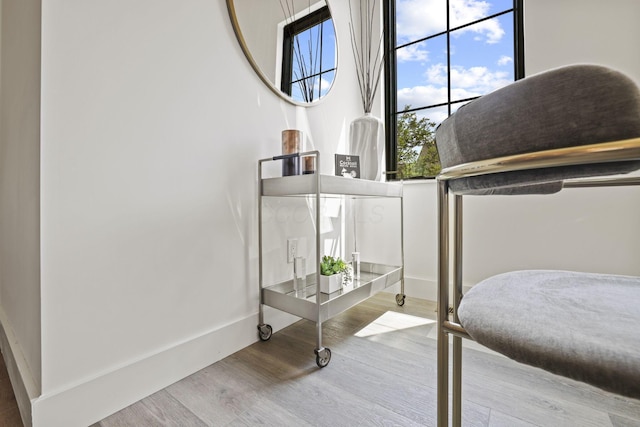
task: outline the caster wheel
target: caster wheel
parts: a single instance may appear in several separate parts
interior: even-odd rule
[[[316,355],[316,363],[318,367],[322,368],[328,365],[330,361],[331,357],[331,352],[329,348],[324,348],[321,350],[317,350],[319,349],[314,350]]]
[[[266,341],[270,339],[272,335],[272,328],[270,325],[266,324],[262,324],[257,326],[259,334],[259,337],[261,341]]]
[[[402,294],[396,294],[396,302],[398,306],[403,306],[405,302],[405,299],[406,295]]]

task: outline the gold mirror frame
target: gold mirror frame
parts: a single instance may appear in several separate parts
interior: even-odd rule
[[[270,80],[268,76],[264,72],[256,61],[247,44],[239,23],[234,2],[236,0],[226,0],[227,7],[234,32],[244,54],[253,69],[266,86],[274,93],[278,96],[291,104],[304,107],[315,106],[327,97],[328,93],[311,102],[301,102],[294,99],[279,89],[274,82]],[[336,61],[334,78],[329,91],[330,92],[334,85],[338,70],[338,59],[336,54]],[[334,30],[336,34],[336,53],[338,49],[337,32],[334,21]],[[329,0],[324,0],[330,11]],[[266,0],[257,0],[260,1],[268,1]]]

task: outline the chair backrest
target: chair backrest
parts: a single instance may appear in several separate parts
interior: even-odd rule
[[[618,71],[595,65],[571,65],[531,76],[468,103],[441,124],[436,131],[436,143],[443,168],[480,160],[539,151],[629,139],[640,137],[640,90],[633,80]],[[555,192],[562,187],[561,181],[565,179],[625,173],[640,169],[640,161],[607,163],[595,165],[563,167],[524,172],[512,172],[481,177],[465,178],[451,182],[452,191],[465,194]]]

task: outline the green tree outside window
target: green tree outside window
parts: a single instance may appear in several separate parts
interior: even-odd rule
[[[414,177],[434,177],[440,172],[441,168],[436,146],[435,141],[435,123],[425,117],[419,118],[415,112],[410,112],[411,106],[407,105],[397,119],[397,137],[398,179],[406,179]]]

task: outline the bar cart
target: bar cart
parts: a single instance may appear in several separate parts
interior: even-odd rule
[[[400,283],[400,293],[396,295],[396,303],[401,306],[405,303],[404,282],[403,226],[403,193],[401,183],[390,183],[348,178],[340,176],[324,175],[317,173],[269,178],[263,178],[263,163],[294,158],[315,157],[315,172],[320,170],[320,159],[318,151],[290,154],[258,160],[259,195],[258,206],[259,238],[259,323],[257,327],[260,340],[265,341],[270,340],[272,333],[272,327],[264,322],[264,305],[316,322],[317,333],[316,362],[320,368],[327,366],[331,358],[331,350],[322,345],[322,323],[340,313],[391,286]],[[352,279],[351,285],[329,294],[320,292],[321,233],[320,228],[321,221],[320,202],[323,197],[343,197],[352,199],[367,198],[393,198],[398,200],[400,220],[400,265],[390,265],[361,261],[360,266],[360,277]],[[315,271],[306,276],[304,290],[294,288],[294,279],[268,285],[264,284],[263,233],[263,197],[308,197],[313,203],[312,215],[315,222]]]

